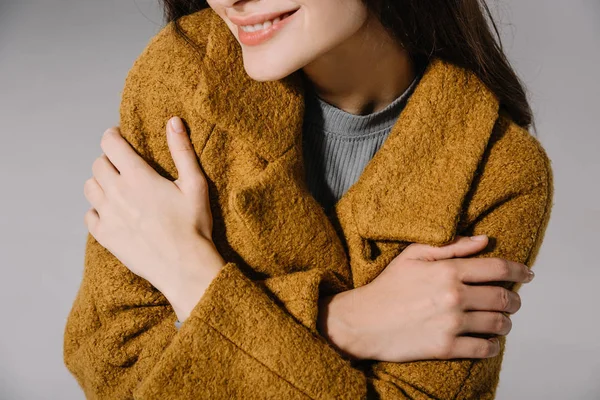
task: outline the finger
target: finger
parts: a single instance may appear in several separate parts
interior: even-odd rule
[[[468,336],[459,336],[455,338],[450,354],[448,358],[489,358],[498,355],[500,350],[500,344],[498,338],[487,339]]]
[[[512,322],[510,317],[500,312],[475,311],[465,313],[464,325],[461,328],[461,334],[468,333],[478,333],[482,334],[507,335],[510,331],[512,327]]]
[[[480,251],[484,249],[488,243],[488,237],[486,236],[473,238],[466,236],[456,236],[456,238],[451,242],[440,247],[417,243],[414,243],[408,246],[402,253],[403,254],[411,259],[416,259],[426,261],[433,261],[458,257],[465,257]]]
[[[167,131],[168,143],[171,154],[178,173],[177,185],[183,190],[192,190],[197,188],[199,182],[204,181],[204,175],[200,167],[195,150],[187,133],[182,121],[179,117],[172,117],[167,124]]]
[[[84,215],[84,223],[90,233],[92,233],[92,236],[95,236],[94,233],[96,230],[97,225],[99,221],[99,215],[98,213],[94,208],[90,208]]]
[[[149,166],[143,158],[139,156],[133,148],[121,135],[118,127],[114,127],[106,130],[103,135],[101,141],[101,148],[107,157],[114,166],[122,175],[138,169],[154,170]]]
[[[465,310],[498,311],[513,313],[517,312],[521,306],[521,298],[517,293],[499,286],[478,286],[467,285],[463,286],[464,294],[463,306]]]
[[[534,275],[530,268],[523,264],[502,258],[496,257],[486,257],[482,258],[468,258],[449,260],[449,261],[457,264],[459,278],[466,283],[470,282],[472,283],[485,282],[504,281],[528,283],[533,279]]]
[[[119,174],[119,172],[104,153],[96,159],[92,165],[92,170],[93,176],[99,185],[103,188],[108,188],[113,181]]]
[[[84,186],[84,195],[93,208],[97,210],[102,209],[105,197],[105,193],[94,177],[92,177],[85,181]]]

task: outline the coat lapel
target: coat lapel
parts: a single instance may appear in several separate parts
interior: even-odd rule
[[[225,196],[224,217],[228,239],[232,247],[253,270],[267,276],[274,276],[295,271],[316,270],[330,271],[345,284],[349,283],[349,266],[347,256],[337,234],[318,203],[309,193],[305,184],[301,153],[301,133],[304,113],[303,86],[299,74],[293,74],[280,81],[260,82],[251,79],[244,71],[240,46],[222,19],[210,11],[211,32],[202,66],[202,81],[195,100],[196,106],[203,118],[215,124],[217,132],[227,132],[227,140],[239,140],[246,145],[235,146],[238,159],[254,160],[224,172],[230,176],[214,176],[229,182]],[[216,153],[209,164],[218,162]],[[249,164],[262,165],[262,168],[254,168]]]
[[[498,116],[498,103],[492,93],[484,87],[478,79],[464,70],[438,59],[433,59],[385,142],[365,169],[359,180],[351,189],[351,207],[361,236],[368,239],[405,241],[441,245],[450,241],[454,238],[464,200],[468,192]]]
[[[241,48],[222,19],[211,11],[211,28],[203,64],[202,82],[195,99],[197,108],[203,117],[229,136],[245,143],[235,151],[246,152],[260,160],[264,168],[257,170],[239,168],[227,189],[227,229],[232,246],[254,269],[269,276],[317,268],[332,270],[344,281],[350,279],[350,263],[355,285],[363,284],[374,278],[400,249],[396,244],[412,242],[441,245],[454,238],[464,202],[498,116],[498,101],[473,73],[439,59],[433,58],[385,142],[368,164],[359,178],[335,206],[335,214],[331,221],[308,190],[305,182],[301,140],[304,111],[304,90],[302,76],[298,71],[279,81],[263,82],[254,81],[244,72]],[[376,264],[365,246],[380,243],[383,255]]]

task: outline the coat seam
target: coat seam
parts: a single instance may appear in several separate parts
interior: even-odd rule
[[[454,400],[458,399],[458,397],[462,392],[466,385],[465,385],[467,381],[470,377],[472,373],[472,371],[474,367],[475,361],[472,360],[467,373],[465,377],[461,383],[456,393],[452,398],[452,400]]]
[[[414,388],[426,395],[429,396],[428,399],[433,400],[443,400],[430,393],[424,388],[419,385],[414,385],[399,377],[397,377],[386,372],[379,372],[378,374],[382,376],[387,376],[389,380],[381,380],[391,384],[403,394],[408,399],[415,399],[409,395],[404,388],[394,382],[394,380],[398,380],[405,384]]]
[[[227,341],[233,345],[249,357],[255,360],[259,363],[274,375],[278,377],[284,381],[293,388],[300,392],[305,396],[310,399],[315,399],[310,396],[302,389],[298,387],[291,382],[287,379],[276,372],[259,359],[255,357],[240,346],[235,342],[228,337],[219,330],[211,325],[208,321],[202,319],[198,319],[203,323],[211,329],[217,333]]]

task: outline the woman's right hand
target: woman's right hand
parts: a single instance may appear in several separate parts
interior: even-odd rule
[[[499,344],[497,338],[487,339],[463,335],[472,334],[506,335],[511,329],[511,320],[506,314],[514,314],[521,306],[520,295],[501,286],[481,285],[486,282],[510,281],[526,283],[533,279],[533,274],[526,265],[499,258],[460,258],[479,252],[487,246],[488,238],[484,235],[480,241],[458,236],[452,243],[439,247],[415,243],[406,247],[375,279],[368,284],[324,299],[321,310],[323,314],[319,319],[324,334],[340,352],[350,358],[397,362],[432,359],[477,358],[493,357],[499,353]]]

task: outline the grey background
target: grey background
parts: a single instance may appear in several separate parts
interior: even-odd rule
[[[2,256],[0,282],[0,399],[83,399],[83,394],[62,362],[62,335],[67,316],[80,283],[86,233],[83,217],[89,206],[83,194],[83,182],[91,176],[91,162],[101,154],[100,135],[107,128],[117,124],[120,94],[127,71],[147,42],[162,26],[159,5],[150,0],[0,0],[0,252]],[[523,307],[513,318],[497,399],[600,399],[599,279],[596,257],[600,213],[598,184],[600,139],[597,116],[600,111],[600,0],[506,0],[489,2],[499,21],[509,58],[528,87],[538,122],[538,136],[552,160],[555,177],[555,205],[544,243],[535,266],[536,280],[521,288]]]

